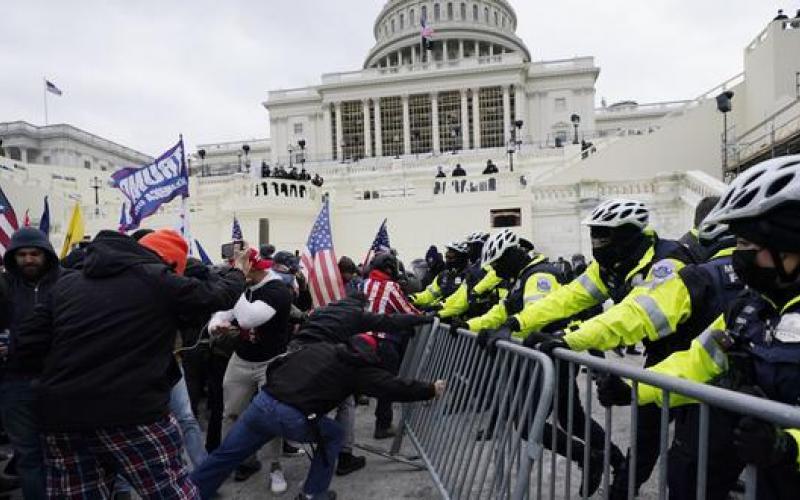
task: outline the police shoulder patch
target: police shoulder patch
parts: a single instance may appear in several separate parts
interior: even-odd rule
[[[544,278],[539,278],[537,281],[537,289],[542,292],[548,292],[550,291],[552,287],[551,283],[548,279]]]

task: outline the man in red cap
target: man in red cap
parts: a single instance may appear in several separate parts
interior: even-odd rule
[[[288,323],[292,301],[291,291],[281,277],[255,249],[249,249],[250,269],[246,277],[248,287],[232,309],[215,313],[209,323],[209,332],[213,334],[228,334],[236,336],[236,347],[227,367],[223,382],[224,418],[224,428],[226,432],[247,406],[255,393],[265,384],[265,368],[270,359],[285,352],[289,341]],[[282,493],[288,488],[279,460],[283,448],[281,439],[276,439],[268,444],[268,455],[272,460],[269,476],[270,488],[273,493]],[[259,470],[262,466],[253,455],[239,467],[236,474],[236,480],[244,480]]]
[[[198,497],[181,457],[182,443],[180,431],[168,408],[171,390],[181,375],[172,351],[180,317],[232,306],[245,288],[244,274],[249,268],[248,259],[238,256],[232,269],[219,270],[212,280],[203,281],[178,275],[185,265],[188,245],[175,231],[158,230],[139,242],[115,231],[101,231],[87,247],[82,269],[63,274],[21,329],[12,369],[38,378],[48,498],[75,499],[110,497],[116,476],[122,475],[142,498],[187,499]]]

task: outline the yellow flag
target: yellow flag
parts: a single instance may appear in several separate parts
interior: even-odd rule
[[[85,231],[85,226],[79,202],[76,202],[67,230],[64,242],[60,256],[62,259],[67,255],[74,245],[78,244],[83,238]]]

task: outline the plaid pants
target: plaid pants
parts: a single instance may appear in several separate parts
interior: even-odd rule
[[[118,474],[124,477],[143,499],[175,500],[200,499],[198,491],[188,477],[188,472],[182,460],[182,443],[179,427],[171,415],[151,424],[113,428],[101,428],[90,431],[45,433],[44,438],[48,498],[87,500],[110,498],[113,491],[114,479]]]

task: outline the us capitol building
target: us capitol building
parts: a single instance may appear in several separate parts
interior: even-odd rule
[[[406,261],[423,255],[428,246],[456,239],[471,231],[511,227],[533,240],[539,249],[553,257],[589,252],[588,233],[579,222],[600,200],[614,196],[640,199],[651,205],[653,225],[662,235],[675,238],[690,228],[694,207],[701,197],[721,192],[725,180],[760,159],[800,149],[800,21],[771,21],[751,42],[743,41],[743,71],[737,75],[720,75],[720,84],[682,102],[597,104],[595,86],[600,70],[591,56],[560,60],[537,60],[516,32],[518,17],[507,0],[454,1],[390,0],[378,14],[373,27],[375,44],[367,50],[362,69],[322,75],[317,86],[270,91],[262,104],[268,113],[270,138],[199,145],[191,157],[191,232],[212,254],[230,235],[232,217],[236,214],[247,240],[288,249],[302,248],[324,194],[330,195],[336,254],[363,258],[381,221],[387,217],[391,241]],[[122,196],[105,183],[113,169],[147,162],[151,157],[67,125],[39,127],[22,122],[0,123],[5,156],[0,158],[0,183],[20,215],[27,208],[33,216],[40,214],[43,195],[50,195],[55,244],[59,246],[73,201],[79,200],[87,217],[87,231],[117,227]],[[265,168],[305,169],[324,178],[324,185],[261,176]],[[144,222],[149,226],[177,226],[177,200]],[[732,90],[732,109],[724,114],[717,107],[717,96]],[[421,44],[420,19],[433,29],[430,45]],[[457,164],[467,172],[463,178],[449,176]],[[497,166],[497,173],[483,174],[488,161]],[[447,177],[435,178],[439,166]]]

